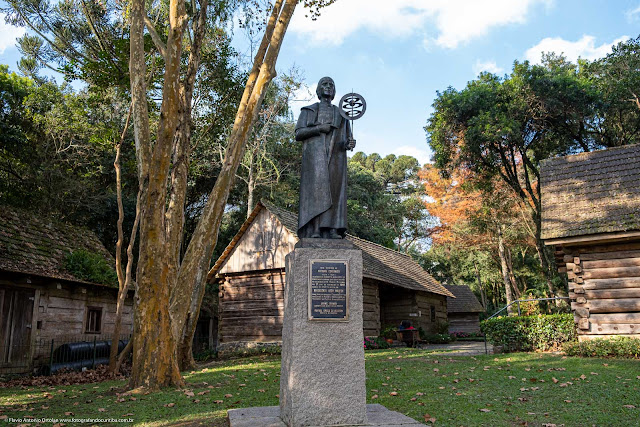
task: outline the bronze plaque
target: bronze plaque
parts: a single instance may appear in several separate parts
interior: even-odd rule
[[[348,261],[344,260],[310,260],[309,271],[309,320],[336,321],[347,321],[349,313],[348,306]]]

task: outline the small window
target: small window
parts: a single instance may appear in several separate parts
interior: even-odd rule
[[[430,305],[430,316],[431,322],[435,322],[436,320],[436,307],[432,305],[431,307]]]
[[[96,307],[87,307],[86,329],[86,333],[100,333],[101,331],[102,308]]]

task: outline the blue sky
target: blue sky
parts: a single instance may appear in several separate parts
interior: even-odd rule
[[[430,156],[423,127],[432,111],[431,106],[438,90],[443,91],[449,86],[460,89],[484,70],[502,75],[510,72],[514,60],[539,61],[541,51],[563,52],[572,60],[578,58],[595,59],[608,53],[613,43],[640,34],[640,0],[342,0],[338,0],[315,22],[305,18],[301,7],[297,10],[286,37],[278,63],[278,70],[286,71],[294,65],[303,71],[309,90],[314,93],[316,81],[326,74],[334,78],[338,93],[336,101],[343,94],[352,90],[366,97],[367,109],[366,115],[355,123],[356,150],[368,153],[414,155],[422,162],[428,161]],[[15,71],[19,54],[13,43],[22,30],[9,27],[0,19],[0,61]],[[301,106],[313,101],[307,91],[301,91],[294,106],[297,111]],[[238,46],[245,44],[239,39]]]

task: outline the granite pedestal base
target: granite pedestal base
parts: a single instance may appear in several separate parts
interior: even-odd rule
[[[280,417],[280,410],[278,406],[271,406],[269,407],[257,407],[228,410],[228,418],[230,427],[287,427]],[[356,424],[360,426],[391,427],[409,427],[424,426],[422,424],[409,417],[397,412],[391,411],[379,404],[368,404],[366,407],[366,415],[367,419],[366,424]]]
[[[343,425],[366,425],[367,419],[363,335],[362,253],[345,240],[303,239],[286,258],[285,310],[282,337],[282,363],[280,383],[280,417],[287,427]],[[328,298],[323,310],[310,296],[310,283],[317,283],[322,280],[339,282],[343,274],[348,290],[345,300],[337,310],[331,309],[333,302]],[[330,278],[312,265],[346,265],[339,275]],[[344,313],[346,308],[347,319],[329,318],[315,318],[326,313]],[[333,295],[334,290],[330,284],[325,290]],[[314,289],[312,295],[323,295]]]

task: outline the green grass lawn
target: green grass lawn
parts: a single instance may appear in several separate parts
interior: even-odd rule
[[[422,422],[435,418],[435,425],[450,426],[554,426],[640,426],[640,362],[632,360],[610,359],[584,359],[545,354],[523,353],[469,357],[430,353],[424,350],[395,349],[366,352],[367,388],[367,403],[378,403]],[[34,418],[84,419],[131,418],[134,425],[155,426],[178,425],[182,426],[201,425],[224,426],[227,408],[278,405],[280,359],[276,357],[262,357],[212,363],[195,372],[184,373],[188,388],[183,390],[171,390],[145,395],[121,394],[125,383],[121,381],[51,387],[5,388],[0,390],[0,418],[9,425],[17,423],[9,419]]]

